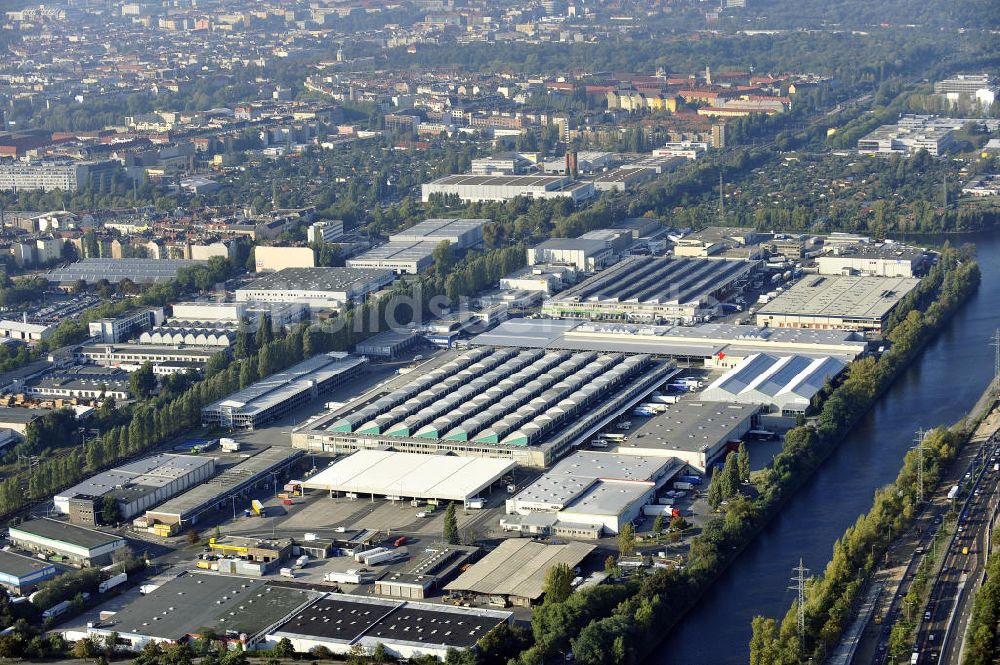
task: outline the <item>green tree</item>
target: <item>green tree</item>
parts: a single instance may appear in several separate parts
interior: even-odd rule
[[[454,503],[449,503],[444,515],[444,539],[449,544],[460,544],[460,537],[457,519],[456,509]]]
[[[157,381],[150,362],[145,362],[140,369],[132,373],[129,378],[129,384],[130,392],[137,397],[145,400],[151,396],[157,385]]]
[[[279,658],[290,658],[294,653],[294,649],[291,641],[287,638],[282,638],[275,646],[272,651],[275,656]]]
[[[745,442],[740,442],[737,455],[737,464],[738,466],[740,479],[744,482],[749,482],[750,478],[750,456]]]
[[[623,557],[631,556],[635,551],[636,547],[635,530],[631,522],[627,522],[620,527],[617,540],[620,555]]]
[[[561,602],[568,598],[572,592],[572,583],[574,576],[574,571],[565,563],[559,563],[552,566],[546,571],[544,585],[544,602],[549,603],[556,603]]]
[[[652,532],[657,535],[663,532],[664,526],[664,521],[662,513],[661,514],[657,514],[654,520],[652,528]]]
[[[116,497],[112,495],[105,495],[102,500],[101,520],[104,525],[113,525],[119,523],[121,520],[120,508]]]
[[[274,333],[272,327],[272,321],[270,315],[266,313],[262,313],[255,338],[255,342],[258,348],[261,348],[273,341],[274,337]]]

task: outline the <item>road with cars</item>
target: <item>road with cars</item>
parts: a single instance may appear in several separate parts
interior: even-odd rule
[[[963,478],[963,491],[967,491],[965,502],[957,505],[960,509],[957,528],[930,592],[930,599],[918,634],[915,651],[916,663],[944,663],[957,665],[960,661],[960,652],[971,612],[975,591],[981,581],[988,553],[989,530],[993,524],[999,497],[1000,473],[993,471],[1000,458],[997,434],[993,433],[983,444]]]
[[[981,579],[986,553],[986,539],[1000,493],[998,489],[1000,474],[992,470],[1000,458],[998,451],[998,429],[1000,425],[1000,407],[983,422],[948,470],[908,533],[896,538],[887,556],[888,564],[876,576],[876,584],[885,585],[888,592],[859,638],[852,663],[879,665],[893,662],[889,657],[889,636],[895,622],[906,617],[917,618],[919,625],[915,649],[909,656],[910,663],[959,663],[958,657],[971,606],[973,584]],[[939,568],[931,568],[929,601],[926,608],[908,607],[902,602],[909,591],[924,560],[933,553],[943,560]],[[953,536],[940,530],[951,511],[958,511],[959,519]],[[955,499],[948,499],[949,489],[956,485],[961,488]]]

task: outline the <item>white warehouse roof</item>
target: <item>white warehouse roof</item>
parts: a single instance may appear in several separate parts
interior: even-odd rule
[[[432,455],[380,450],[359,450],[348,457],[335,463],[303,483],[304,488],[362,494],[410,498],[464,501],[473,497],[517,466],[513,461],[479,457],[467,457],[448,455]]]
[[[759,353],[748,357],[710,384],[701,394],[702,399],[716,401],[774,405],[785,411],[804,411],[809,405],[814,396],[822,389],[826,381],[838,375],[846,366],[845,361],[830,357],[809,357],[798,355],[781,356]]]

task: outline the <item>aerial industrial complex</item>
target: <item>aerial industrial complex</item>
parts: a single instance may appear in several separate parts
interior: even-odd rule
[[[399,451],[420,452],[448,451],[466,455],[507,458],[529,466],[545,466],[668,380],[677,371],[672,363],[636,355],[480,348],[452,355],[428,371],[408,375],[292,432],[293,445],[303,449],[341,454],[364,448],[391,447]]]

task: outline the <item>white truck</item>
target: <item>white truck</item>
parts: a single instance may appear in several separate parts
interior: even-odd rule
[[[374,575],[368,573],[364,573],[353,570],[349,570],[344,572],[329,572],[324,575],[324,579],[326,582],[342,584],[364,584],[374,582]]]
[[[127,581],[127,573],[121,573],[99,583],[98,589],[100,593],[104,593],[117,586]]]
[[[367,566],[388,563],[404,558],[408,557],[408,550],[404,547],[393,549],[369,555],[364,558],[364,564]]]
[[[42,613],[43,619],[46,619],[58,616],[68,611],[71,605],[71,601],[65,600],[49,608]]]

